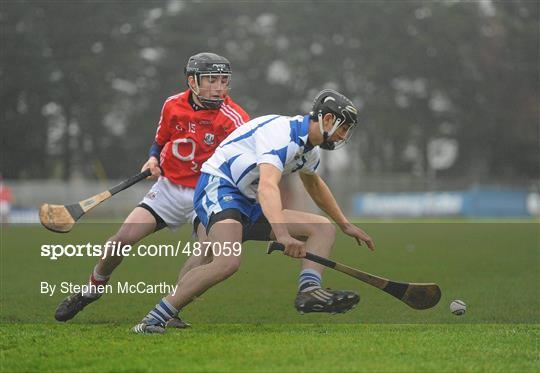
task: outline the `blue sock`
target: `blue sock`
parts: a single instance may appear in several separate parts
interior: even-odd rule
[[[315,270],[311,269],[302,270],[299,276],[299,284],[298,289],[300,292],[307,291],[321,287],[321,283],[322,281],[320,273]]]
[[[176,316],[178,312],[172,305],[163,298],[158,304],[156,304],[155,308],[146,315],[145,319],[150,319],[151,321],[155,321],[161,323],[165,323],[169,320]]]

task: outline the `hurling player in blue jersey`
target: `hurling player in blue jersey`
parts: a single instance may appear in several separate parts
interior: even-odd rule
[[[303,258],[307,250],[320,256],[329,257],[335,238],[335,228],[329,219],[320,215],[282,208],[279,185],[282,175],[298,172],[306,190],[314,201],[337,225],[344,233],[374,249],[374,241],[362,229],[350,223],[338,205],[329,188],[317,173],[320,160],[319,149],[334,150],[345,144],[350,137],[357,124],[357,109],[347,97],[335,91],[326,89],[319,93],[314,101],[312,111],[309,115],[292,117],[277,115],[269,115],[253,119],[230,134],[202,167],[202,173],[195,190],[194,204],[197,215],[208,234],[208,239],[214,248],[221,246],[222,250],[215,251],[211,262],[191,269],[181,278],[176,292],[164,298],[177,312],[212,286],[224,280],[236,272],[242,259],[230,250],[230,246],[248,240],[276,240],[285,246],[284,254],[297,258]],[[359,295],[350,291],[322,289],[322,265],[303,259],[295,306],[300,313],[315,312],[339,313],[348,311],[359,302]],[[137,332],[165,332],[163,321],[151,316],[160,309],[151,311],[133,330]]]

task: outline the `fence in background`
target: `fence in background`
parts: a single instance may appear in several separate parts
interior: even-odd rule
[[[418,179],[401,175],[382,177],[334,174],[328,174],[325,179],[347,215],[366,216],[472,216],[492,217],[515,216],[540,216],[540,196],[536,183],[518,188],[514,187],[465,187],[467,182],[457,180],[444,191],[443,187],[430,189]],[[74,203],[105,190],[121,180],[110,180],[106,183],[93,181],[73,181],[68,183],[56,180],[8,181],[4,183],[11,188],[15,199],[13,204],[11,222],[37,221],[37,208],[43,203],[65,204]],[[90,212],[87,218],[123,218],[139,203],[152,185],[152,181],[144,181],[123,191]],[[314,212],[318,210],[303,187],[297,176],[285,177],[282,183],[282,196],[285,207]]]

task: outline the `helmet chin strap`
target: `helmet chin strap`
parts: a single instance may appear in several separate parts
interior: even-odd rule
[[[196,75],[194,75],[195,87],[194,87],[188,82],[189,87],[197,98],[203,107],[207,109],[219,109],[221,105],[224,101],[224,99],[211,99],[200,96],[199,92],[200,90],[198,82],[198,79]]]
[[[329,141],[329,139],[335,132],[339,127],[341,123],[341,119],[340,118],[336,118],[333,123],[332,129],[328,132],[324,130],[323,121],[323,117],[322,113],[318,113],[318,117],[319,129],[323,137],[323,142],[318,146],[321,148],[327,150],[334,150],[335,148],[335,142],[331,141]]]
[[[200,103],[199,89],[198,80],[196,76],[197,75],[193,75],[194,81],[194,86],[193,86],[188,82],[189,87],[193,93],[197,98],[199,101]],[[202,102],[201,103],[202,105]]]

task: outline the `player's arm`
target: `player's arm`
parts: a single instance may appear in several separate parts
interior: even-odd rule
[[[306,190],[316,204],[320,208],[335,221],[343,232],[348,235],[355,238],[360,245],[362,241],[372,250],[374,250],[374,243],[371,237],[365,233],[362,229],[349,222],[347,218],[343,213],[326,183],[322,179],[317,173],[306,173],[300,172],[300,177]]]
[[[169,111],[169,101],[166,101],[162,109],[161,114],[153,144],[151,146],[149,153],[149,157],[146,163],[142,166],[141,171],[143,171],[149,168],[152,174],[148,179],[154,179],[160,176],[162,173],[160,166],[160,157],[161,151],[166,143],[170,140],[170,136],[171,136],[168,125],[170,116]]]
[[[283,209],[279,187],[279,183],[281,179],[282,173],[276,166],[268,163],[259,164],[260,175],[258,189],[258,198],[265,216],[270,223],[277,241],[285,245],[285,254],[295,257],[304,257],[306,252],[305,244],[301,241],[294,239],[289,233],[286,224],[285,218],[282,211]]]
[[[141,167],[141,172],[149,168],[152,174],[148,179],[154,179],[160,176],[162,172],[160,166],[160,154],[163,147],[154,141],[150,149],[149,153],[149,157],[145,164]]]

